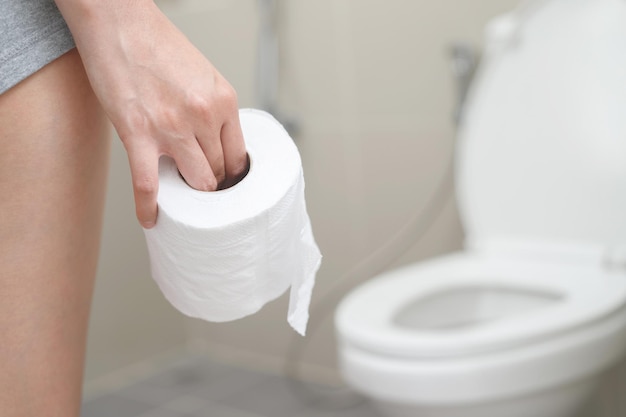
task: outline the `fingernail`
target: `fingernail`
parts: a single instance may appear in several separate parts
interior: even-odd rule
[[[146,229],[149,229],[155,226],[155,222],[151,221],[141,222],[142,227]]]

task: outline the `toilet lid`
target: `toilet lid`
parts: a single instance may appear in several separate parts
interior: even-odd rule
[[[581,242],[601,245],[626,243],[626,96],[626,2],[615,0],[545,2],[522,22],[515,39],[507,42],[494,34],[488,41],[487,50],[467,99],[462,122],[457,158],[457,197],[469,247],[475,243],[484,246],[493,239]]]
[[[335,318],[339,340],[354,347],[386,356],[408,358],[437,358],[473,355],[519,347],[525,344],[558,337],[602,319],[626,305],[626,278],[621,271],[604,271],[597,265],[587,264],[538,262],[502,257],[488,257],[467,252],[409,266],[390,272],[368,282],[351,292],[338,307]],[[480,303],[468,307],[457,303],[458,312],[481,310],[479,320],[458,323],[444,316],[454,311],[454,295],[464,291],[468,294],[478,291],[488,294],[488,298],[476,298]],[[429,320],[412,327],[398,319],[413,305],[425,305],[437,295],[443,295],[444,305],[439,311],[431,304],[425,316]],[[482,314],[490,308],[497,312],[504,307],[506,314]],[[515,311],[514,304],[529,308]],[[505,304],[498,307],[498,297],[502,297]]]

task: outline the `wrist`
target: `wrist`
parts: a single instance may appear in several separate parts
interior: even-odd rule
[[[84,26],[88,27],[94,25],[105,24],[109,25],[125,21],[132,16],[140,15],[149,11],[152,7],[157,8],[153,0],[54,0],[75,36],[74,30]]]

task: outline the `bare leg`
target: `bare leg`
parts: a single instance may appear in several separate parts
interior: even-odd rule
[[[87,326],[99,247],[109,150],[108,123],[90,87],[77,51],[72,50],[4,94],[0,98],[0,412],[3,417],[74,417],[79,415]]]

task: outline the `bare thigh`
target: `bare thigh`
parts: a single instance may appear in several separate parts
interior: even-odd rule
[[[4,94],[0,98],[0,415],[10,417],[50,416],[75,417],[79,412],[87,325],[99,246],[109,149],[108,123],[90,87],[77,51],[72,50]]]

